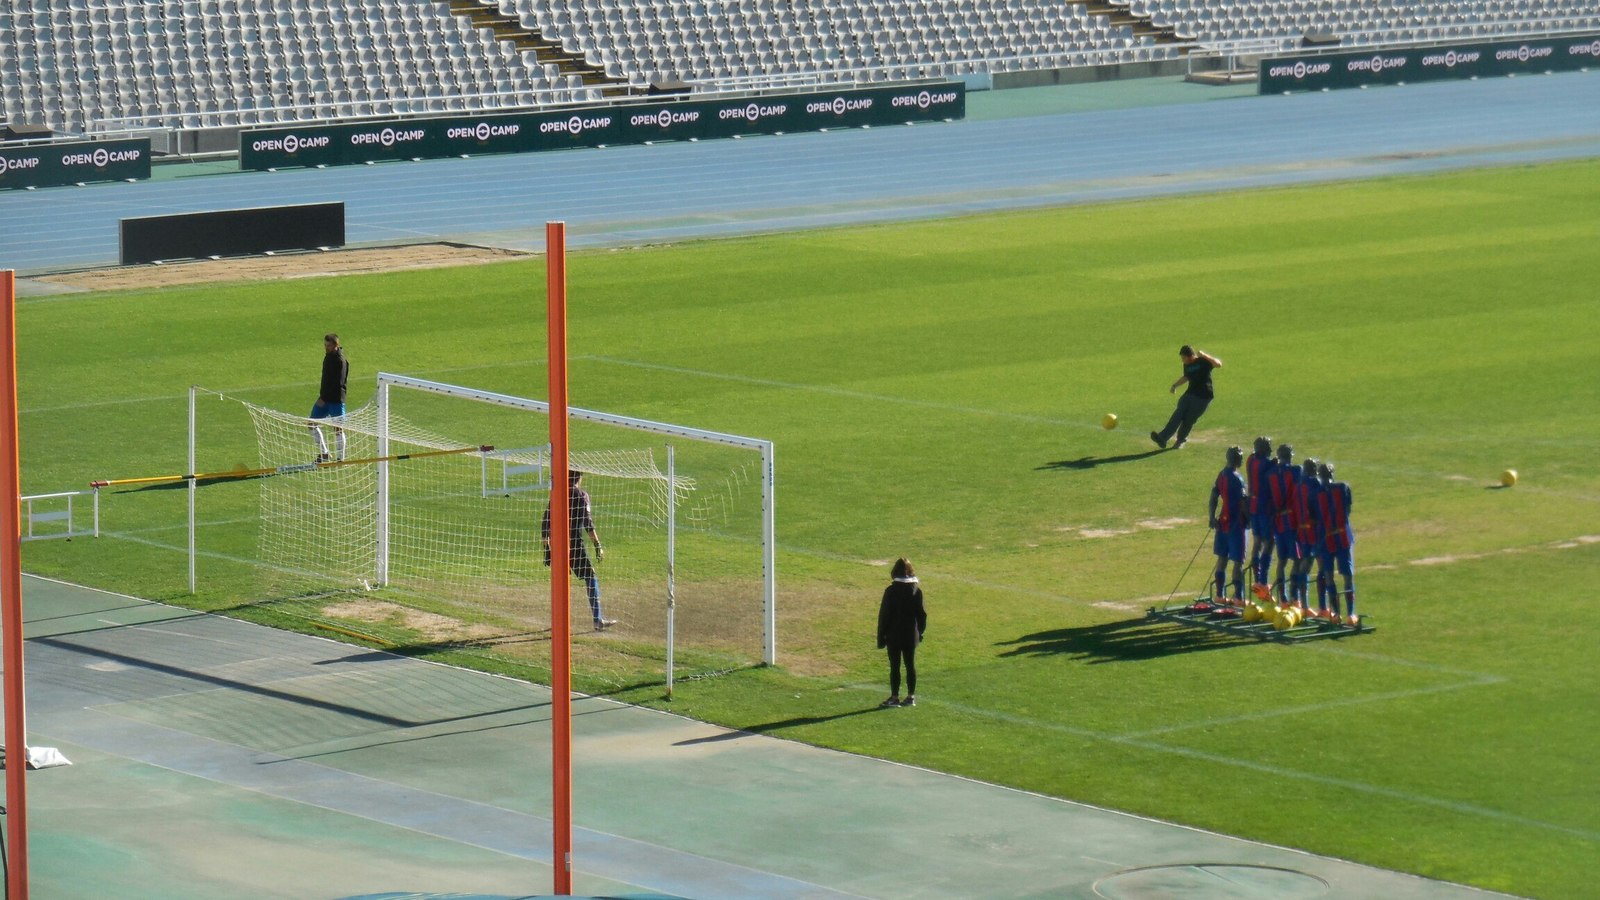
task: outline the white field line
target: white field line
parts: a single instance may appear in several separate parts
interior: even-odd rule
[[[1347,707],[1435,694],[1503,683],[1508,679],[1496,676],[1483,676],[1470,681],[1430,687],[1382,693],[1262,711],[1241,715],[1190,722],[1159,728],[1124,734],[1124,738],[1139,739],[1201,728],[1207,728],[1324,711],[1332,708]]]
[[[157,402],[181,402],[186,400],[186,395],[167,395],[84,402],[44,407],[32,407],[20,409],[18,415],[49,413],[124,405],[130,405]]]
[[[1029,414],[1015,413],[880,394],[821,386],[813,384],[778,381],[747,376],[599,356],[580,356],[579,360],[664,372],[785,390],[821,394],[985,417],[1005,419],[1057,426],[1066,426],[1097,430],[1101,427],[1098,423],[1080,422]]]
[[[1353,781],[1267,765],[1144,740],[1146,736],[1183,729],[1176,728],[1124,735],[1113,735],[946,701],[931,701],[975,716],[1158,752],[1243,768],[1279,777],[1287,777],[1450,810],[1455,812],[1568,834],[1592,841],[1600,841],[1600,832],[1569,828],[1491,809]],[[1496,683],[1505,680],[1494,676],[1462,672],[1473,677],[1474,681],[1434,688],[1371,696],[1334,705],[1353,705],[1359,702],[1373,702]],[[1297,714],[1329,706],[1323,705],[1310,707],[1296,707],[1219,720],[1215,724]],[[124,533],[106,532],[107,536],[118,537],[161,549],[185,553],[187,548],[148,540]],[[1428,665],[1368,654],[1348,654],[1391,663],[1445,671],[1456,671]],[[207,551],[198,551],[200,556],[254,565],[260,562]],[[856,685],[855,689],[877,692],[880,686]],[[1196,723],[1187,727],[1203,727],[1206,723]],[[1342,652],[1331,647],[1329,652]]]
[[[69,410],[92,410],[103,407],[124,407],[135,404],[180,404],[189,398],[189,391],[181,394],[163,394],[153,397],[125,397],[119,400],[87,400],[81,404],[62,404],[55,407],[31,407],[18,411],[19,415],[30,413],[57,413]],[[303,388],[311,392],[318,388],[316,381],[290,381],[282,384],[256,384],[220,392],[234,398],[263,391],[287,391],[292,388]],[[428,375],[449,375],[454,372],[476,372],[485,368],[527,367],[532,362],[494,362],[494,364],[476,365],[462,365],[452,368],[428,368],[412,374],[420,377]]]
[[[1355,650],[1329,642],[1323,642],[1313,646],[1318,652],[1397,665],[1424,671],[1450,675],[1473,681],[1496,682],[1506,680],[1499,676],[1421,661],[1399,658]]]
[[[44,407],[32,407],[19,410],[19,414],[49,413],[124,405],[164,402],[184,402],[188,398],[186,393],[83,402]],[[219,392],[233,398],[260,392],[299,389],[315,391],[317,382],[298,381],[289,383],[243,386]],[[410,373],[418,377],[491,369],[523,367],[531,365],[543,365],[543,361],[484,364],[480,365],[426,370]]]
[[[1043,590],[964,576],[928,569],[924,574],[950,583],[1061,603],[1088,606],[1120,612],[1135,612],[1144,607],[1169,600],[1169,595],[1153,595],[1134,598],[1112,598],[1090,599],[1072,597]],[[1544,543],[1455,556],[1429,557],[1398,563],[1365,566],[1362,571],[1379,571],[1396,569],[1404,565],[1425,566],[1446,564],[1503,555],[1548,550],[1571,549],[1600,543],[1600,535],[1580,535]],[[780,549],[785,553],[881,569],[889,564],[885,560],[864,558],[790,545],[780,545]],[[137,535],[170,531],[181,526],[174,525],[127,531],[102,531],[102,537],[121,537],[164,549],[186,552],[186,548],[138,538]],[[255,520],[246,518],[201,523],[201,527],[239,525]],[[251,561],[202,551],[203,555],[240,562]],[[1481,677],[1474,673],[1460,673],[1474,677]]]
[[[1152,595],[1133,598],[1109,598],[1093,599],[1077,598],[1009,583],[1000,583],[923,568],[923,576],[959,585],[980,588],[1067,604],[1090,606],[1115,611],[1132,612],[1170,600],[1170,595]],[[1504,549],[1468,555],[1444,557],[1430,557],[1399,563],[1364,566],[1359,571],[1378,571],[1395,569],[1405,565],[1424,566],[1458,562],[1498,555],[1520,553],[1551,549],[1572,549],[1600,542],[1600,535],[1579,535],[1542,544]],[[780,544],[783,553],[858,565],[873,568],[886,568],[890,562],[880,559],[867,559],[834,552]]]
[[[1206,722],[1195,723],[1124,736],[1135,738],[1211,725],[1299,714],[1314,709],[1324,709],[1330,706],[1344,706],[1446,691],[1467,687],[1500,683],[1506,679],[1497,676],[1400,658],[1351,650],[1331,645],[1316,645],[1317,651],[1460,677],[1469,680],[1456,684],[1345,700],[1308,707],[1295,707]],[[1121,604],[1104,601],[1088,602],[1040,591],[960,577],[924,572],[932,577],[962,584],[1059,602],[1076,603],[1100,607],[1122,608]],[[102,532],[102,537],[117,537],[155,548],[182,554],[187,554],[187,547],[175,545],[140,537],[131,532]],[[197,550],[197,556],[250,566],[266,565],[259,560],[238,557],[213,551]],[[813,556],[876,566],[878,562],[853,559],[838,554],[812,553]],[[248,520],[234,520],[223,524],[241,523]],[[287,569],[279,569],[288,574],[300,574]]]
[[[1163,754],[1173,755],[1217,765],[1238,768],[1280,779],[1287,778],[1445,810],[1465,815],[1566,834],[1591,842],[1600,842],[1600,832],[1554,824],[1485,807],[1388,788],[1357,781],[1307,772],[1145,740],[1137,736],[1107,734],[1090,730],[972,706],[952,701],[921,699],[918,705],[936,705],[971,715],[1029,728],[1052,731]],[[863,691],[880,692],[882,686],[853,686]]]
[[[1398,563],[1381,564],[1361,567],[1366,571],[1383,571],[1396,569],[1402,566],[1428,566],[1443,565],[1483,559],[1501,555],[1512,555],[1549,550],[1575,549],[1584,546],[1600,543],[1600,535],[1586,534],[1537,544],[1502,548],[1474,553],[1462,554],[1453,554],[1415,559]]]
[[[197,548],[195,552],[197,557],[201,557],[268,569],[291,575],[315,577],[316,573],[279,566],[274,566],[256,558],[243,558],[217,552]],[[127,540],[141,545],[187,555],[189,548],[140,537],[128,532],[115,532],[101,531],[101,538],[112,537]]]
[[[20,410],[19,414],[45,413],[97,408],[110,406],[160,402],[168,402],[179,403],[186,402],[188,395],[185,391],[181,394],[163,395],[85,402],[45,407],[32,407]],[[309,391],[315,391],[316,382],[295,382],[283,384],[256,386],[237,389],[231,392],[222,392],[231,397],[239,394],[295,388],[303,388]],[[206,395],[214,400],[214,393]]]

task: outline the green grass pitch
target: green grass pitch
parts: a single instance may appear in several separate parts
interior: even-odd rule
[[[1600,709],[1600,469],[1593,460],[1599,428],[1600,163],[1592,161],[577,254],[569,259],[573,404],[774,440],[778,467],[780,666],[681,684],[670,708],[690,716],[1429,876],[1541,897],[1585,897],[1600,880],[1600,777],[1592,759]],[[198,383],[291,411],[313,400],[324,331],[344,334],[353,364],[352,403],[364,402],[379,368],[535,397],[545,385],[542,261],[412,273],[28,299],[18,309],[25,492],[64,491],[98,478],[184,471],[185,388]],[[1262,434],[1334,463],[1353,488],[1360,604],[1377,633],[1293,647],[1242,643],[1143,622],[1142,611],[1168,597],[1203,537],[1207,491],[1227,448]],[[248,611],[249,598],[219,562],[198,598],[185,595],[181,489],[108,494],[104,539],[27,544],[26,570],[207,609]],[[916,710],[872,711],[888,680],[871,635],[877,600],[894,556],[909,555],[922,573],[931,614]],[[1145,435],[1170,413],[1178,346],[1188,341],[1222,358],[1216,400],[1187,449],[1157,454]],[[581,688],[664,706],[659,685],[579,673]],[[1198,591],[1210,558],[1203,553],[1179,593]],[[1505,467],[1522,473],[1516,488],[1495,487]],[[1098,427],[1106,411],[1122,417],[1117,431]]]

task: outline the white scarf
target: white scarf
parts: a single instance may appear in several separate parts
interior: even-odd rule
[[[910,576],[908,577],[894,577],[891,581],[898,583],[910,583],[914,584],[919,582],[917,576]]]

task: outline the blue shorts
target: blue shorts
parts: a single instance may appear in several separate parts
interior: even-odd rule
[[[1277,532],[1275,538],[1277,553],[1282,560],[1297,560],[1301,558],[1300,546],[1293,531]]]
[[[319,399],[313,406],[309,418],[316,419],[334,417],[343,417],[345,413],[345,403],[327,403]]]
[[[1251,516],[1250,523],[1250,529],[1253,536],[1260,541],[1270,541],[1274,534],[1274,530],[1271,513],[1256,513]]]
[[[1332,553],[1332,559],[1339,573],[1346,576],[1353,577],[1353,547],[1347,547]]]
[[[1242,562],[1244,558],[1245,535],[1243,531],[1219,530],[1215,532],[1214,543],[1214,553],[1220,557],[1224,556],[1228,559],[1235,562]]]

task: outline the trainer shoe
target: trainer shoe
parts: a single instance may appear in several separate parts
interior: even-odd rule
[[[596,631],[603,631],[618,624],[617,620],[611,619],[606,619],[602,618],[594,621],[594,627]]]
[[[1166,441],[1162,439],[1156,431],[1151,431],[1149,434],[1151,440],[1161,449],[1166,449]]]
[[[329,454],[324,453],[318,455],[316,459],[316,463],[320,464],[329,462],[330,458]]]
[[[900,698],[896,695],[892,695],[880,703],[880,708],[885,708],[898,707],[901,703]]]
[[[1182,440],[1179,440],[1174,443],[1173,449],[1182,449],[1187,442],[1187,438]]]
[[[916,705],[915,697],[909,694],[900,702],[900,706],[905,707],[912,707]]]
[[[1252,594],[1259,600],[1266,601],[1270,599],[1271,594],[1267,585],[1263,583],[1258,583],[1252,586]]]

